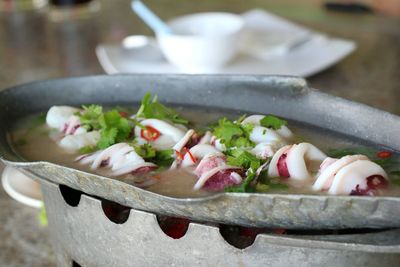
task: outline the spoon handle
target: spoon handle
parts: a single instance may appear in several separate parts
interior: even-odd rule
[[[132,10],[156,33],[163,33],[163,34],[172,32],[170,28],[153,12],[144,4],[139,0],[133,0],[131,3]]]

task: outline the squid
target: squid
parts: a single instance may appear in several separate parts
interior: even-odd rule
[[[345,156],[339,159],[333,159],[329,158],[324,161],[320,169],[320,173],[313,185],[313,190],[318,191],[322,190],[327,192],[332,195],[374,195],[377,189],[385,188],[388,184],[388,176],[381,166],[371,161],[365,155],[353,155],[349,156]]]
[[[313,145],[308,143],[298,143],[300,144],[288,145],[281,148],[276,152],[272,158],[268,169],[268,173],[269,177],[275,177],[288,178],[296,180],[307,180],[313,178],[313,173],[318,171],[318,168],[327,156],[323,152]]]
[[[46,118],[46,122],[49,127],[54,128],[60,129],[60,131],[61,131],[70,118],[70,117],[81,110],[77,108],[69,106],[52,106],[47,113]]]
[[[76,158],[76,162],[77,161],[84,165],[91,164],[91,169],[107,168],[111,169],[111,174],[114,176],[119,176],[131,173],[143,172],[147,172],[156,169],[157,165],[151,162],[147,162],[136,153],[133,147],[130,146],[126,143],[117,143],[105,149],[91,154],[87,154]]]
[[[228,165],[226,161],[226,157],[220,152],[207,154],[201,159],[196,168],[193,172],[198,178],[198,179],[193,188],[194,190],[198,190],[203,188],[209,191],[221,191],[227,186],[235,185],[240,184],[243,180],[244,173],[241,167],[232,166]]]
[[[197,145],[196,145],[190,149],[188,151],[184,156],[181,163],[181,167],[186,167],[195,165],[197,162],[207,156],[212,155],[217,155],[222,156],[223,154],[213,146],[206,144],[199,144]]]
[[[176,125],[157,119],[144,119],[139,123],[146,128],[144,129],[138,126],[135,127],[135,135],[137,138],[139,144],[151,143],[155,149],[162,150],[171,148],[175,145],[185,136],[186,128],[181,125]]]
[[[260,125],[260,121],[266,116],[263,115],[251,115],[243,120],[240,124],[252,124],[254,127],[250,135],[250,140],[256,144],[256,146],[251,152],[257,156],[258,158],[265,159],[272,156],[279,148],[286,144],[293,138],[293,134],[287,126],[282,125],[280,129],[276,130],[271,129]]]
[[[96,146],[96,145],[100,139],[100,135],[99,131],[92,131],[90,132],[86,132],[74,135],[67,135],[65,136],[58,142],[59,146],[60,146],[68,151],[74,152],[84,147],[92,147]]]
[[[100,133],[96,131],[87,132],[86,128],[81,127],[81,123],[78,116],[74,115],[82,110],[77,108],[68,106],[53,106],[48,110],[46,117],[46,122],[49,127],[58,129],[61,134],[62,132],[62,138],[58,143],[60,146],[68,151],[74,152],[84,147],[91,146],[95,146],[100,139]]]

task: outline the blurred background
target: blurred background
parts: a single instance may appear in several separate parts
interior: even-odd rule
[[[165,21],[182,15],[201,12],[218,11],[240,14],[255,9],[259,9],[278,16],[294,24],[326,37],[330,40],[344,40],[354,45],[354,49],[326,63],[322,63],[312,72],[305,76],[312,87],[334,95],[363,103],[400,115],[400,32],[400,0],[336,1],[306,0],[190,0],[146,0],[145,3]],[[131,11],[130,0],[0,0],[0,90],[19,84],[39,80],[63,77],[109,73],[100,62],[96,50],[99,46],[122,49],[122,42],[127,36],[136,35],[155,36],[150,28]],[[37,218],[38,210],[23,205],[13,200],[0,187],[0,219],[2,223],[0,230],[0,266],[54,266],[54,261],[46,228],[41,226]],[[315,54],[311,53],[300,62],[285,61],[286,67],[306,65],[314,60]],[[268,65],[275,61],[267,59],[256,63]],[[248,74],[253,70],[242,67]],[[298,46],[308,46],[306,41]],[[327,49],[326,57],[332,56]],[[277,56],[274,60],[282,60]],[[264,74],[277,74],[272,72]]]

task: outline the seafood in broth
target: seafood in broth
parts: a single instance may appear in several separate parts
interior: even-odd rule
[[[50,135],[52,142],[69,155],[72,166],[122,180],[155,192],[170,194],[170,188],[182,187],[186,196],[222,191],[231,192],[271,192],[278,188],[280,192],[294,188],[301,192],[336,195],[382,195],[399,181],[390,177],[382,164],[368,155],[351,151],[346,154],[328,155],[315,145],[299,140],[286,121],[273,115],[256,114],[232,120],[225,117],[219,119],[217,123],[196,127],[174,110],[163,105],[148,93],[143,99],[140,107],[135,113],[114,109],[106,110],[98,105],[84,106],[80,108],[65,106],[52,106],[46,114],[46,127],[53,129]],[[385,159],[391,157],[391,151],[385,151],[385,156],[378,158]]]

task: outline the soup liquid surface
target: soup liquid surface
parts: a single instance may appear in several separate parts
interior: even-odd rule
[[[83,165],[74,160],[81,154],[68,152],[57,145],[57,141],[61,137],[57,131],[49,129],[46,125],[42,125],[32,130],[26,130],[38,116],[37,114],[26,118],[16,123],[15,128],[9,135],[10,142],[15,150],[20,156],[29,161],[46,161],[88,172],[99,174],[115,179],[122,180],[131,184],[137,185],[130,176],[115,177],[111,177],[109,171],[103,168],[92,170],[89,165]],[[326,153],[331,149],[336,149],[352,147],[368,147],[378,151],[385,149],[372,144],[322,129],[316,126],[308,125],[293,121],[288,121],[288,126],[296,136],[295,142],[307,142],[311,143]],[[191,173],[192,169],[179,169],[177,170],[165,170],[156,174],[154,180],[146,186],[147,190],[164,195],[181,198],[206,196],[212,194],[203,190],[193,191],[193,186],[197,180],[196,176]],[[216,122],[223,117],[227,117],[234,120],[244,113],[235,111],[217,110],[214,109],[210,110],[182,107],[176,108],[177,112],[192,122],[194,129],[204,129],[206,126]],[[309,188],[314,181],[293,182],[288,182],[288,189],[272,189],[267,193],[294,194],[326,194],[319,192],[314,192]],[[400,186],[390,185],[389,188],[378,193],[381,195],[400,196]],[[398,159],[398,155],[394,154],[394,158]]]

